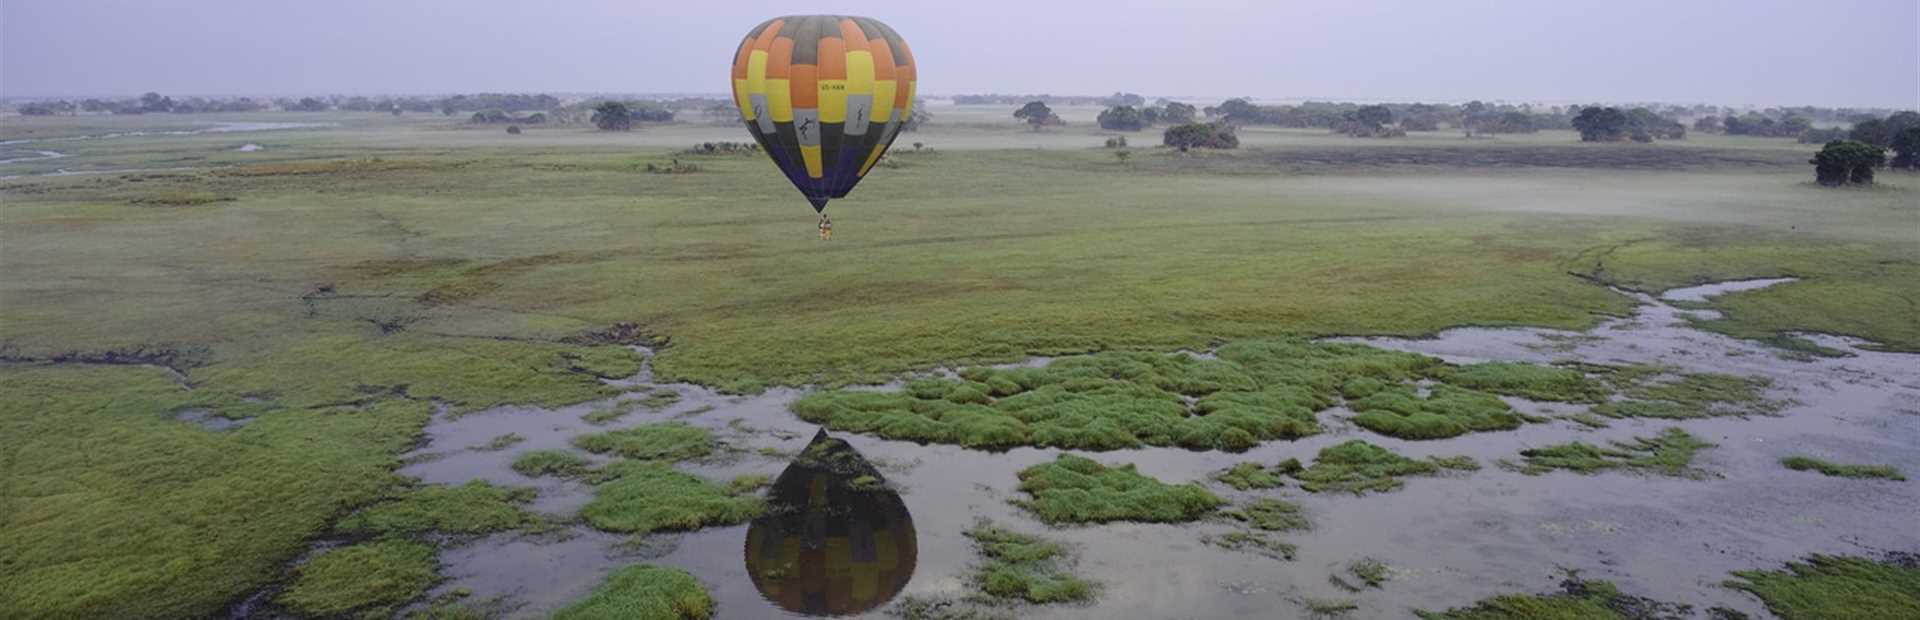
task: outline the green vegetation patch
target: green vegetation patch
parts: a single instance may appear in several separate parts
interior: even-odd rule
[[[1385,387],[1348,403],[1349,407],[1360,413],[1353,418],[1355,424],[1381,434],[1404,439],[1419,440],[1448,438],[1479,431],[1511,430],[1520,427],[1525,421],[1497,396],[1437,383],[1424,398],[1418,396],[1412,386],[1400,385]]]
[[[1635,438],[1630,441],[1611,441],[1611,447],[1596,446],[1578,441],[1522,451],[1523,464],[1513,468],[1525,474],[1537,475],[1556,470],[1567,470],[1586,474],[1615,469],[1627,469],[1657,473],[1670,476],[1702,477],[1706,474],[1691,468],[1691,462],[1697,451],[1715,446],[1678,428],[1667,428],[1654,438]]]
[[[1561,584],[1561,592],[1546,594],[1505,594],[1482,600],[1470,607],[1456,608],[1441,612],[1414,610],[1415,615],[1424,620],[1682,620],[1693,617],[1689,606],[1622,594],[1610,581],[1584,580],[1569,575]]]
[[[1343,573],[1330,575],[1329,579],[1332,584],[1351,592],[1358,592],[1368,588],[1380,589],[1393,577],[1393,569],[1382,561],[1372,558],[1363,558],[1348,564]],[[1343,574],[1352,578],[1352,583],[1341,576]]]
[[[1302,488],[1311,492],[1336,491],[1362,495],[1369,491],[1388,492],[1404,487],[1403,477],[1436,475],[1445,470],[1476,470],[1479,465],[1467,456],[1418,460],[1405,457],[1386,449],[1361,440],[1353,440],[1321,450],[1312,465],[1293,475],[1301,481]]]
[[[578,436],[573,439],[574,445],[590,452],[609,453],[636,460],[681,461],[709,456],[718,445],[711,432],[705,428],[680,422],[664,422],[605,432]]]
[[[1772,612],[1784,620],[1816,620],[1837,619],[1886,620],[1920,618],[1920,562],[1910,555],[1879,562],[1859,557],[1814,555],[1802,562],[1788,563],[1783,571],[1738,571],[1726,586],[1750,592],[1760,598]]]
[[[1900,481],[1906,480],[1905,476],[1895,467],[1888,465],[1867,465],[1839,464],[1805,456],[1790,456],[1782,459],[1781,464],[1790,469],[1798,471],[1817,471],[1827,476],[1854,478],[1873,478]]]
[[[391,472],[431,415],[431,403],[385,399],[360,407],[262,411],[246,426],[218,433],[172,419],[168,412],[199,406],[205,389],[186,390],[164,369],[151,366],[66,364],[5,364],[0,373],[0,478],[5,480],[4,518],[0,518],[0,599],[9,611],[25,617],[206,617],[273,580],[344,512],[383,498],[405,483]]]
[[[552,620],[706,620],[714,616],[714,603],[704,586],[690,574],[681,569],[643,565],[633,565],[614,571],[587,597],[560,610],[551,616]]]
[[[1579,369],[1512,362],[1488,362],[1447,368],[1435,373],[1435,378],[1453,386],[1540,401],[1583,403],[1596,403],[1604,401],[1613,392],[1606,383],[1590,377]]]
[[[1032,535],[1011,531],[983,521],[964,533],[973,543],[984,560],[974,568],[974,582],[986,595],[1007,599],[1018,599],[1037,604],[1090,601],[1097,595],[1097,585],[1072,573],[1069,554],[1063,545]]]
[[[1427,398],[1417,397],[1411,382],[1444,371],[1493,383],[1498,371],[1449,369],[1437,358],[1349,343],[1326,343],[1297,340],[1255,340],[1220,347],[1216,359],[1142,352],[1110,352],[1061,358],[1042,368],[967,368],[955,379],[919,379],[897,393],[845,390],[818,392],[799,399],[791,407],[801,418],[840,430],[875,434],[889,438],[997,449],[1026,445],[1088,450],[1125,449],[1151,445],[1239,451],[1269,440],[1298,438],[1322,431],[1315,414],[1344,396],[1370,412],[1355,421],[1383,433],[1412,438],[1450,437],[1470,431],[1512,429],[1523,421],[1493,394],[1440,384]],[[1568,388],[1545,381],[1539,390]]]
[[[1765,399],[1764,390],[1771,384],[1766,378],[1754,378],[1712,373],[1683,373],[1659,366],[1641,365],[1619,367],[1584,364],[1580,367],[1599,372],[1624,396],[1634,400],[1619,400],[1602,403],[1591,409],[1594,414],[1615,418],[1687,419],[1734,415],[1769,414],[1776,411],[1781,404]]]
[[[525,437],[517,433],[506,433],[493,438],[486,443],[471,447],[475,450],[486,451],[500,451],[518,444],[525,441]]]
[[[297,568],[292,581],[276,600],[281,604],[306,616],[327,617],[359,612],[371,615],[390,615],[390,608],[422,596],[438,579],[437,550],[431,545],[405,540],[382,540],[344,547],[325,552]]]
[[[1226,516],[1236,519],[1255,529],[1269,531],[1307,530],[1311,528],[1311,523],[1299,505],[1283,500],[1272,498],[1259,498],[1239,509],[1226,512]]]
[[[1062,454],[1054,461],[1033,466],[1019,472],[1019,489],[1031,498],[1012,502],[1032,512],[1041,520],[1050,524],[1073,523],[1102,523],[1114,521],[1181,522],[1197,520],[1211,513],[1226,502],[1197,484],[1168,484],[1137,472],[1134,465],[1108,466],[1080,456]]]
[[[408,536],[434,532],[450,534],[475,535],[527,526],[535,522],[535,517],[523,510],[522,505],[532,500],[537,493],[536,489],[498,487],[481,480],[475,480],[460,486],[428,485],[408,491],[388,501],[372,505],[344,519],[337,527],[340,532],[389,536]]]
[[[1214,479],[1241,491],[1275,488],[1285,484],[1279,472],[1271,471],[1260,464],[1251,462],[1242,462],[1214,475]]]
[[[766,508],[762,499],[733,492],[727,487],[675,470],[667,464],[641,461],[620,461],[603,468],[596,474],[596,495],[579,513],[589,524],[604,531],[639,534],[663,530],[689,530],[714,525],[730,525],[744,522],[760,514]]]
[[[1236,530],[1222,534],[1202,536],[1202,541],[1207,544],[1229,550],[1253,552],[1280,560],[1293,560],[1297,552],[1297,546],[1283,541],[1266,533],[1246,530]]]
[[[513,470],[525,476],[534,477],[550,475],[564,477],[576,477],[586,475],[590,470],[590,461],[586,457],[571,451],[562,449],[545,449],[525,452],[517,456],[511,464]]]

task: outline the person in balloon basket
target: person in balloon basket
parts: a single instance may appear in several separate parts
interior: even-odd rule
[[[832,233],[832,221],[826,216],[822,215],[818,225],[820,236],[822,240],[830,240]]]

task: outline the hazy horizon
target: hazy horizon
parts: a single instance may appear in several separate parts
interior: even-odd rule
[[[262,6],[236,0],[206,0],[173,7],[83,0],[6,0],[0,3],[0,94],[8,97],[123,96],[153,91],[174,95],[431,94],[495,92],[724,94],[732,51],[748,28],[769,17],[798,12],[836,12],[877,17],[903,33],[922,65],[920,91],[933,96],[980,93],[1094,95],[1123,91],[1151,96],[1372,101],[1659,102],[1751,106],[1920,107],[1920,4],[1906,0],[1843,0],[1814,9],[1790,0],[1764,0],[1731,5],[1623,0],[1599,16],[1589,8],[1506,1],[1444,6],[1405,2],[1317,6],[1198,1],[1182,9],[1132,1],[1029,7],[1013,2],[972,2],[931,8],[883,2],[840,2],[814,6],[759,2],[654,7],[598,0],[536,11],[505,2],[366,2]],[[1846,22],[1845,37],[1809,37],[1810,25]]]

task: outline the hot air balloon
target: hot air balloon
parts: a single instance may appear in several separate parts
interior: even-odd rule
[[[881,474],[845,441],[828,436],[823,428],[771,487],[768,512],[750,524],[745,544],[745,562],[752,582],[765,599],[788,611],[811,616],[851,615],[875,609],[898,595],[910,581],[917,561],[917,538],[909,511],[898,493],[887,487]]]
[[[822,215],[829,199],[845,197],[885,153],[911,111],[918,69],[904,39],[888,26],[871,18],[833,15],[780,16],[751,30],[737,51],[732,67],[733,96],[749,131],[783,173]]]

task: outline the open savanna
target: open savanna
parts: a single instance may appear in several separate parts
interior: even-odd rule
[[[1809,147],[1775,139],[1712,138],[1650,145],[1581,145],[1567,132],[1471,141],[1440,133],[1383,142],[1251,127],[1239,152],[1181,154],[1153,148],[1158,133],[1132,135],[1134,157],[1121,163],[1086,123],[1032,133],[989,110],[947,107],[926,131],[901,136],[894,155],[848,199],[834,202],[835,239],[817,241],[806,202],[760,157],[673,155],[699,141],[746,139],[735,126],[674,124],[614,135],[575,127],[530,128],[519,137],[438,118],[260,113],[221,120],[336,122],[341,126],[252,133],[141,136],[22,144],[71,156],[1,167],[0,211],[0,589],[8,615],[205,616],[286,575],[286,565],[345,515],[407,483],[390,474],[437,402],[461,412],[504,403],[563,404],[612,393],[599,379],[633,372],[637,361],[613,343],[658,344],[657,375],[736,390],[881,381],[907,370],[1071,351],[1195,348],[1258,335],[1423,334],[1458,325],[1586,326],[1634,303],[1601,283],[1647,292],[1708,280],[1795,275],[1799,282],[1714,299],[1726,316],[1705,326],[1753,338],[1805,330],[1862,336],[1894,350],[1920,350],[1920,178],[1886,172],[1876,189],[1826,190],[1810,184]],[[6,139],[182,126],[179,118],[4,119]],[[252,422],[217,433],[172,418],[196,407]],[[646,172],[675,157],[700,169],[683,175]],[[56,170],[167,169],[80,176],[31,176]]]

